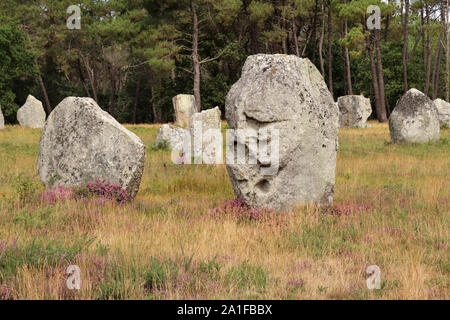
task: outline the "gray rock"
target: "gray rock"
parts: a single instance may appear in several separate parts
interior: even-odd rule
[[[361,95],[346,95],[338,98],[338,103],[340,114],[339,116],[340,120],[340,127],[346,127],[367,128],[368,126],[366,122],[372,112],[371,104],[369,99]]]
[[[175,113],[175,125],[185,128],[190,126],[191,122],[191,118],[194,113],[196,113],[195,102],[195,97],[192,95],[181,94],[176,96],[172,99],[173,104]]]
[[[43,128],[44,124],[45,124],[46,114],[43,107],[42,102],[38,100],[34,97],[32,95],[28,95],[26,102],[17,112],[17,119],[20,125],[23,126],[33,128]]]
[[[441,126],[446,125],[449,129],[450,127],[450,103],[449,103],[444,100],[440,99],[435,99],[434,102],[438,112],[439,121]]]
[[[221,111],[217,106],[215,108],[202,111],[202,112],[193,114],[191,120],[190,133],[191,131],[193,156],[196,163],[215,164],[223,163],[222,153],[223,147],[221,131]],[[215,131],[208,131],[211,129]]]
[[[46,186],[72,186],[93,181],[98,178],[113,183],[121,185],[126,190],[130,196],[135,197],[138,191],[144,169],[145,159],[145,146],[136,135],[125,128],[106,112],[102,110],[94,100],[90,98],[67,97],[51,113],[43,129],[40,141],[37,166],[40,177]]]
[[[171,150],[175,149],[184,154],[185,152],[184,144],[187,134],[189,134],[189,130],[174,126],[167,124],[163,124],[159,129],[157,137],[155,141],[155,146],[157,146],[165,141],[167,142],[168,146]]]
[[[279,132],[279,167],[275,174],[262,170],[274,165],[263,152],[254,153],[249,142],[238,139],[237,145],[244,144],[249,155],[256,158],[256,164],[230,164],[227,153],[227,168],[236,195],[252,207],[267,207],[275,209],[289,208],[302,203],[318,203],[325,204],[333,201],[335,178],[336,154],[338,142],[339,111],[319,71],[309,60],[290,55],[269,55],[259,54],[248,57],[243,68],[241,78],[232,87],[226,99],[226,118],[231,129],[264,129],[268,132]],[[268,136],[258,131],[259,142],[264,141]],[[273,157],[271,145],[269,155]]]
[[[440,140],[440,128],[437,109],[432,100],[418,90],[413,88],[401,97],[389,118],[389,126],[391,139],[393,143],[423,143]]]
[[[0,130],[3,130],[5,127],[4,118],[2,113],[1,106],[0,107]]]

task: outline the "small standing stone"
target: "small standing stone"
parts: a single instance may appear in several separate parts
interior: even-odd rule
[[[338,98],[338,103],[340,114],[340,127],[346,127],[367,128],[368,126],[366,122],[372,112],[371,104],[369,99],[361,95],[346,95]]]
[[[450,127],[450,103],[449,103],[444,100],[440,99],[436,99],[435,101],[434,99],[434,103],[437,108],[440,124],[441,126],[446,125],[449,129]]]
[[[212,109],[205,110],[199,113],[196,113],[192,116],[190,129],[192,140],[192,147],[194,160],[201,157],[204,164],[218,164],[223,162],[222,155],[221,117],[221,113],[220,108],[216,107]]]
[[[174,149],[178,151],[184,155],[184,145],[185,139],[187,134],[189,134],[189,130],[185,129],[175,126],[167,124],[163,124],[159,129],[157,137],[155,141],[155,146],[159,145],[165,141],[168,145],[169,149],[174,150]]]
[[[46,115],[41,101],[37,100],[36,98],[31,95],[28,95],[26,102],[17,112],[17,119],[20,125],[23,126],[32,128],[36,129],[39,128],[43,128],[45,123]]]
[[[191,118],[194,113],[196,113],[195,102],[195,97],[192,95],[181,94],[176,96],[172,98],[175,114],[175,124],[180,127],[185,128],[189,127],[191,123]]]
[[[393,143],[425,143],[440,140],[440,128],[437,108],[431,99],[418,90],[413,88],[403,95],[392,112],[389,119],[389,126],[391,139]]]

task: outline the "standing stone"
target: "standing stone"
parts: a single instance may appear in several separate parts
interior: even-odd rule
[[[159,129],[157,137],[155,141],[155,146],[159,145],[165,141],[168,145],[169,149],[174,150],[174,149],[178,151],[183,154],[185,153],[184,149],[184,145],[185,139],[187,134],[189,134],[189,130],[167,124],[163,124]]]
[[[269,55],[259,54],[248,57],[243,68],[241,78],[232,87],[226,99],[226,118],[231,129],[265,129],[272,132],[279,131],[279,160],[278,169],[275,174],[265,175],[265,168],[273,165],[263,153],[257,152],[256,164],[230,164],[227,153],[227,168],[236,195],[252,207],[266,207],[276,209],[289,209],[297,204],[314,202],[325,204],[333,201],[335,179],[336,153],[338,146],[339,111],[320,73],[310,60],[291,55]],[[244,144],[248,154],[256,155],[247,141],[239,140],[237,144]],[[266,138],[265,134],[260,134],[257,139]]]
[[[202,111],[203,112],[192,114],[190,130],[192,141],[192,146],[194,161],[197,159],[197,164],[201,158],[203,164],[218,164],[223,163],[222,154],[223,143],[221,132],[221,110],[216,106],[215,108]]]
[[[361,95],[346,95],[338,98],[338,104],[340,113],[339,117],[340,127],[346,127],[367,128],[368,126],[366,122],[372,112],[371,104],[369,99]]]
[[[131,197],[136,197],[144,169],[145,157],[145,146],[136,135],[125,128],[106,112],[102,110],[94,100],[90,98],[67,97],[51,113],[43,129],[40,141],[37,166],[40,177],[46,186],[74,186],[93,181],[99,178],[108,182],[121,185]]]
[[[0,130],[3,130],[5,128],[4,119],[1,108],[1,105],[0,108]]]
[[[441,99],[435,99],[434,102],[438,112],[439,121],[441,126],[446,125],[448,129],[449,127],[450,129],[450,103],[447,102]]]
[[[391,139],[393,143],[423,143],[440,140],[440,129],[437,108],[431,99],[418,90],[413,88],[403,95],[392,112],[389,119],[389,126]]]
[[[33,128],[43,128],[45,122],[46,114],[43,107],[42,102],[38,100],[34,97],[32,95],[28,95],[26,102],[17,112],[17,119],[20,125],[23,126]]]
[[[196,113],[195,102],[195,97],[192,95],[182,94],[175,96],[172,100],[175,112],[175,125],[185,128],[190,126],[191,122],[191,118],[194,113]]]

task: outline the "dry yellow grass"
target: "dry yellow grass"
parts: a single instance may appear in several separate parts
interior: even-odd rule
[[[329,207],[300,207],[286,214],[276,214],[257,221],[237,217],[225,211],[218,217],[210,214],[211,210],[234,197],[225,166],[176,166],[171,163],[169,151],[152,149],[158,125],[127,126],[147,144],[147,162],[139,194],[134,202],[123,205],[94,199],[82,201],[71,200],[50,204],[40,201],[39,195],[44,189],[38,178],[35,165],[40,131],[11,126],[0,133],[0,298],[25,299],[229,299],[255,298],[260,299],[449,299],[449,239],[450,165],[449,130],[442,130],[440,143],[421,145],[390,145],[387,124],[372,123],[372,129],[341,129],[340,134],[340,148],[338,156],[334,205]],[[79,292],[67,290],[65,270],[70,263],[81,267],[82,287]],[[382,289],[370,291],[366,286],[366,267],[374,263],[381,268]]]

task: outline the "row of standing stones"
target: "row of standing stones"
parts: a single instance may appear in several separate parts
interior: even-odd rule
[[[248,57],[242,71],[241,78],[233,85],[226,98],[225,115],[230,129],[279,129],[279,170],[275,175],[263,176],[260,168],[268,165],[257,153],[257,164],[226,164],[235,194],[251,207],[265,207],[273,209],[288,209],[299,203],[312,203],[326,204],[333,201],[339,126],[364,128],[371,111],[369,99],[359,96],[346,96],[334,101],[319,71],[309,60],[295,56],[258,54]],[[137,194],[144,169],[145,159],[145,146],[139,138],[120,124],[91,98],[67,97],[53,110],[46,121],[42,104],[30,95],[17,116],[20,124],[36,128],[43,127],[39,147],[37,166],[40,177],[46,186],[74,186],[100,178],[120,185],[133,198]],[[388,121],[392,142],[417,142],[422,143],[439,139],[440,133],[440,124],[450,125],[450,104],[440,99],[433,101],[416,89],[410,89],[398,102]],[[196,112],[193,95],[178,95],[173,99],[176,121],[176,126],[165,124],[160,128],[156,143],[166,140],[171,148],[180,148],[186,133],[197,135],[195,121],[202,121],[202,131],[221,128],[220,110],[216,108],[200,112]],[[203,154],[205,163],[214,163],[217,159],[215,154]],[[3,125],[3,117],[0,112],[0,130]]]

